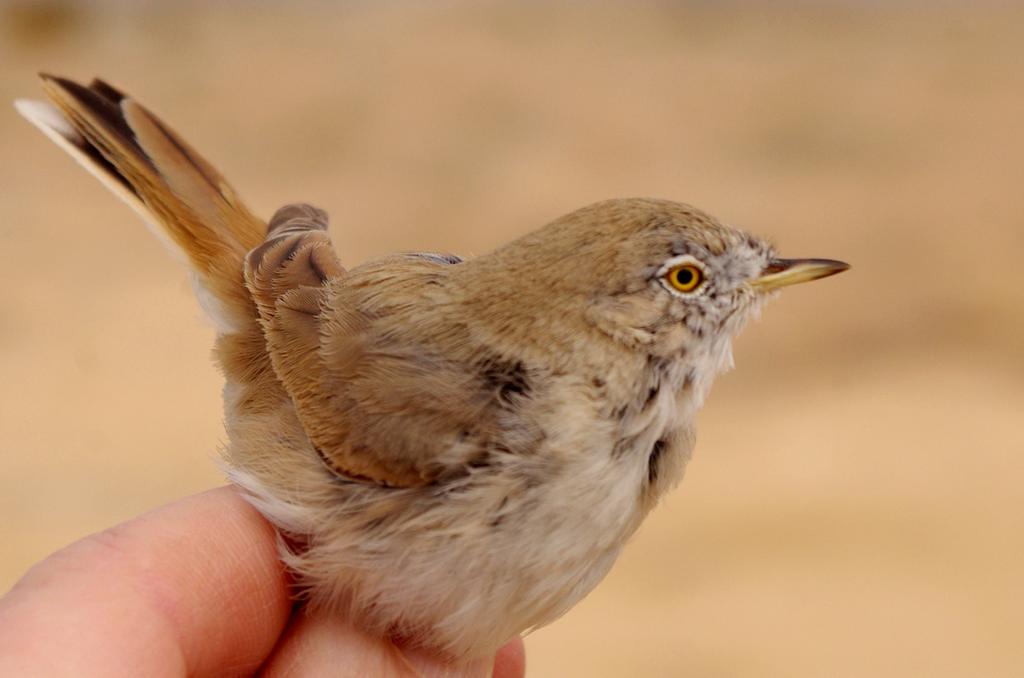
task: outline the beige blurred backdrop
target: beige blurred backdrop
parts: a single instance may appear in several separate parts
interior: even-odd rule
[[[0,6],[0,103],[39,92],[34,72],[43,69],[83,79],[98,73],[138,95],[212,159],[263,216],[287,201],[307,200],[330,210],[334,243],[349,264],[402,248],[481,253],[590,201],[641,194],[693,202],[732,223],[771,237],[785,255],[842,258],[854,265],[844,276],[786,291],[736,344],[737,369],[720,379],[700,418],[700,439],[687,478],[641,529],[606,582],[563,619],[527,638],[529,673],[534,676],[1024,676],[1024,497],[1024,9],[993,3],[813,3],[787,3],[252,3],[8,3]],[[184,273],[127,209],[3,104],[0,122],[0,590],[11,586],[30,564],[69,541],[168,501],[223,482],[211,459],[223,441],[218,378],[208,356],[213,334],[192,298]]]

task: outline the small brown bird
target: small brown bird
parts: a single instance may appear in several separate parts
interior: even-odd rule
[[[448,254],[401,253],[345,270],[331,246],[325,212],[304,204],[285,206],[266,224],[250,212],[219,173],[159,119],[121,91],[98,79],[87,86],[44,74],[48,102],[18,101],[18,110],[130,205],[189,262],[201,303],[217,323],[216,359],[226,378],[227,475],[282,535],[281,554],[311,605],[346,615],[368,630],[466,660],[492,653],[513,636],[552,622],[587,594],[605,576],[626,541],[662,495],[680,480],[694,442],[694,418],[716,373],[731,365],[731,339],[775,289],[846,270],[843,262],[818,259],[780,260],[766,241],[726,226],[696,208],[662,199],[618,199],[587,206],[488,254],[466,261]]]

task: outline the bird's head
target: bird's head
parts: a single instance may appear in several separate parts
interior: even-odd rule
[[[513,272],[539,294],[526,305],[534,313],[547,305],[547,316],[578,316],[614,340],[662,359],[687,358],[687,362],[711,361],[714,372],[729,360],[729,341],[772,293],[782,287],[835,274],[849,268],[844,262],[822,259],[780,259],[767,241],[726,225],[692,206],[663,200],[645,199],[618,199],[597,203],[576,211],[494,253],[502,260],[496,268]],[[510,281],[507,286],[512,292],[524,288]]]

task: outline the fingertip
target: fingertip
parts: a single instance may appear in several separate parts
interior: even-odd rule
[[[526,666],[525,647],[522,638],[518,636],[497,651],[492,672],[492,678],[524,678]]]
[[[420,678],[480,678],[491,675],[488,671],[490,662],[486,659],[477,660],[467,663],[450,663],[440,660],[434,656],[417,650],[405,650],[399,649],[403,660],[412,670],[412,674]]]
[[[296,612],[274,651],[259,672],[261,678],[336,675],[340,667],[344,667],[344,675],[359,676],[410,676],[400,651],[389,642],[374,638],[356,628],[340,616],[321,614],[303,608]]]
[[[460,664],[447,663],[426,652],[398,647],[392,641],[372,636],[339,615],[334,615],[302,609],[295,614],[288,629],[260,673],[261,678],[304,675],[331,675],[341,667],[350,675],[404,678],[481,678],[488,675],[497,678],[522,678],[525,674],[525,652],[522,640],[517,637],[499,650],[493,661],[483,660]]]

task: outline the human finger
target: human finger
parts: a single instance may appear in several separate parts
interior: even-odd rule
[[[295,617],[276,650],[260,674],[262,678],[281,678],[285,676],[326,676],[352,678],[377,675],[382,678],[479,678],[493,675],[497,678],[522,678],[525,666],[522,643],[518,638],[500,651],[496,660],[481,660],[466,664],[450,664],[421,651],[411,651],[397,646],[393,643],[367,634],[339,616],[300,611]]]
[[[0,602],[0,675],[95,676],[124,675],[171,676],[222,676],[250,674],[264,661],[287,622],[291,608],[285,572],[277,557],[274,531],[232,488],[220,488],[188,498],[72,544],[33,567]]]

